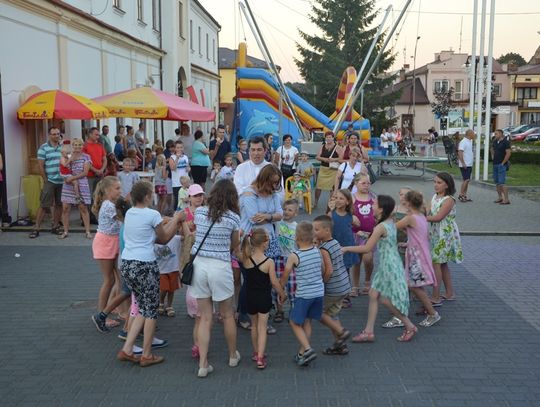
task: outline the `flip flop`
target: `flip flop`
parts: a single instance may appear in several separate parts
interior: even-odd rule
[[[443,295],[440,297],[445,301],[454,301],[456,300],[455,296],[451,297],[447,297]]]
[[[498,204],[503,205],[510,205],[510,202],[501,202]]]
[[[498,199],[492,202],[499,204],[503,202],[503,200],[502,199]]]

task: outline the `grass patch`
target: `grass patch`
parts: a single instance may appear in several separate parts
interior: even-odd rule
[[[511,169],[507,174],[507,186],[540,186],[540,165],[530,164],[523,164],[517,163],[511,165]],[[444,163],[430,164],[426,168],[437,171],[445,171],[455,176],[462,177],[459,168],[455,166],[451,167]],[[487,182],[493,184],[492,171],[492,166],[490,163],[488,170],[488,178]],[[483,175],[483,163],[480,164],[480,174],[481,180]],[[472,177],[474,180],[474,172],[475,168],[473,166],[473,173]]]

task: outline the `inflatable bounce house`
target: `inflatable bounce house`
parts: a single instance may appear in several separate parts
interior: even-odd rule
[[[237,61],[236,78],[237,91],[236,95],[232,145],[236,148],[236,140],[240,137],[246,139],[270,133],[274,134],[274,147],[277,148],[281,143],[279,132],[280,127],[279,88],[274,76],[267,70],[259,68],[251,68],[246,66],[247,56],[245,44],[240,44]],[[356,78],[356,71],[354,67],[348,66],[342,76],[336,100],[336,110],[329,118],[287,87],[288,94],[306,135],[316,131],[325,132],[333,129],[336,119],[354,85]],[[351,108],[338,132],[338,137],[352,124],[354,130],[360,133],[363,146],[369,147],[370,137],[370,122]],[[301,134],[284,102],[282,104],[281,133],[292,135],[294,145],[299,148],[308,137]]]

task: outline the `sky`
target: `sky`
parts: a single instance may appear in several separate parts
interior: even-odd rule
[[[470,53],[472,48],[473,0],[413,0],[404,17],[402,28],[398,28],[390,45],[397,56],[393,69],[397,70],[407,63],[412,67],[414,63],[413,55],[416,37],[420,36],[417,47],[416,66],[421,66],[434,60],[434,53],[451,49],[457,52]],[[302,43],[298,30],[313,34],[318,32],[317,27],[310,22],[308,17],[313,0],[250,0],[250,4],[274,61],[282,67],[281,76],[284,81],[299,82],[303,81],[293,59],[299,56],[296,46],[296,41]],[[540,1],[536,0],[496,0],[493,51],[494,58],[511,51],[519,53],[528,61],[540,44]],[[249,55],[261,58],[262,55],[244,17],[240,18],[238,0],[198,0],[222,26],[219,36],[220,46],[235,49],[239,41],[247,39]],[[387,21],[388,31],[405,4],[407,0],[377,0],[376,4],[382,11],[375,20],[377,25],[382,21],[384,11],[390,4],[394,8]],[[486,56],[488,51],[489,13],[491,0],[485,0],[488,14],[486,21],[485,48]],[[478,0],[479,15],[483,0]],[[478,26],[478,45],[480,34],[480,20]],[[361,66],[363,60],[359,59],[356,68]]]

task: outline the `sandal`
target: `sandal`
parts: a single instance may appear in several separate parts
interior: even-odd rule
[[[166,308],[165,309],[166,315],[169,317],[174,317],[175,315],[175,309],[174,311],[173,307],[168,307]]]
[[[499,204],[504,201],[502,199],[498,199],[492,202],[495,202],[493,203]]]
[[[66,232],[61,233],[58,237],[58,239],[64,239],[68,237],[68,233]]]
[[[273,322],[275,323],[279,323],[283,322],[284,318],[284,312],[282,311],[277,311],[275,315],[274,314]]]
[[[403,327],[404,325],[402,321],[398,318],[394,316],[391,319],[384,323],[382,325],[383,328],[388,328]]]
[[[59,225],[55,227],[52,227],[50,231],[51,234],[60,235],[62,232],[63,234],[63,227]]]
[[[348,330],[344,328],[342,332],[338,335],[337,339],[333,346],[336,347],[343,346],[346,341],[351,337],[351,332]]]
[[[359,343],[370,343],[375,341],[375,337],[373,332],[369,333],[364,330],[365,331],[363,331],[352,338],[352,342]]]
[[[458,198],[459,201],[462,202],[467,202],[467,199],[465,195],[459,195]]]
[[[334,345],[323,350],[322,353],[325,355],[346,355],[350,352],[346,344],[342,344],[344,345],[338,346]]]
[[[409,330],[405,329],[403,333],[396,339],[400,342],[407,342],[411,341],[413,337],[414,337],[418,330],[416,326],[413,326],[413,329]]]
[[[351,297],[358,297],[360,289],[358,288],[360,287],[352,287],[351,291],[349,295]]]
[[[446,295],[442,295],[441,298],[445,301],[455,301],[456,299],[456,297],[455,296],[449,297],[444,296]]]
[[[165,311],[164,304],[162,303],[160,303],[158,307],[158,314],[160,315],[164,315]]]
[[[39,236],[40,232],[37,230],[33,230],[29,235],[28,237],[32,239],[36,238]]]
[[[85,236],[87,240],[88,238],[90,241],[93,237],[91,233],[92,232],[86,232]]]

